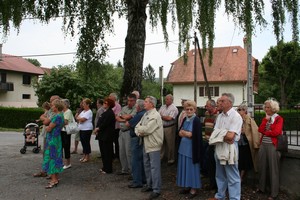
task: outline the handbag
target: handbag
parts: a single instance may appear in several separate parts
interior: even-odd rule
[[[67,134],[70,135],[71,134],[75,134],[79,132],[78,124],[76,122],[73,122],[69,123],[69,124],[65,126]]]
[[[283,130],[282,134],[277,136],[278,141],[277,148],[276,150],[282,152],[288,152],[288,138],[285,130],[284,132]]]

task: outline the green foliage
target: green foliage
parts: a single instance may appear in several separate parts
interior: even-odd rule
[[[25,60],[29,61],[31,64],[32,64],[38,67],[41,67],[41,63],[36,59],[33,59],[29,58]]]
[[[260,82],[259,89],[259,93],[256,98],[257,102],[262,102],[269,97],[274,97],[280,101],[281,105],[294,104],[299,103],[300,99],[300,91],[294,89],[299,86],[300,82],[299,75],[300,77],[300,47],[298,42],[291,42],[285,43],[281,41],[277,46],[270,48],[268,53],[263,59],[261,64],[259,67]]]
[[[27,123],[33,122],[38,119],[39,119],[40,115],[43,114],[43,110],[40,108],[22,108],[4,107],[0,107],[0,119],[1,117],[0,123],[0,127],[11,128],[24,128]]]
[[[145,69],[144,68],[143,75],[143,79],[149,81],[153,83],[155,80],[155,72],[153,67],[152,67],[149,63]]]
[[[125,95],[134,89],[141,90],[143,59],[146,36],[145,31],[147,17],[146,12],[147,6],[149,12],[148,17],[153,28],[157,27],[160,21],[167,46],[168,43],[167,22],[171,21],[173,30],[175,29],[175,24],[177,21],[179,38],[180,42],[178,48],[180,53],[188,48],[184,49],[189,43],[191,31],[194,28],[199,29],[203,52],[208,46],[210,62],[212,59],[212,51],[215,34],[215,17],[221,6],[221,0],[155,0],[151,1],[145,0],[83,0],[73,1],[69,0],[59,1],[54,1],[32,0],[24,1],[2,0],[0,3],[0,17],[1,31],[6,37],[12,25],[18,29],[24,18],[36,18],[42,22],[48,23],[51,18],[55,18],[59,16],[63,16],[64,29],[65,33],[72,36],[79,35],[77,55],[79,59],[84,61],[86,66],[90,65],[92,61],[103,61],[106,55],[108,48],[105,38],[105,33],[113,33],[113,14],[118,11],[119,17],[126,17],[128,20],[128,26],[127,35],[125,41],[124,66],[124,79],[121,94]],[[266,21],[263,17],[264,9],[264,0],[224,0],[225,12],[242,30],[250,41],[256,26],[258,25],[262,27],[266,26]],[[298,27],[299,16],[298,12],[299,8],[298,0],[273,0],[269,2],[272,4],[273,27],[278,43],[283,37],[284,24],[286,21],[286,14],[290,15],[292,25],[293,41],[297,42],[299,38],[299,25]],[[173,20],[167,20],[169,12]],[[86,73],[83,77],[87,78]]]
[[[279,110],[278,114],[283,117],[284,121],[284,130],[300,130],[299,111],[300,110],[297,110],[289,109]],[[261,124],[262,120],[265,116],[265,113],[262,111],[256,111],[254,117],[255,120],[258,126]]]
[[[62,98],[66,98],[70,100],[72,110],[75,110],[79,105],[82,98],[89,98],[95,102],[97,98],[102,97],[102,98],[109,94],[110,92],[119,90],[121,83],[123,68],[117,68],[112,65],[107,63],[100,65],[97,61],[97,63],[93,62],[94,65],[89,67],[89,69],[84,72],[84,66],[77,64],[78,71],[75,71],[73,66],[60,66],[51,70],[51,75],[45,75],[40,81],[35,83],[34,87],[39,100],[39,106],[44,102],[49,100],[52,95],[58,95]],[[85,80],[84,76],[78,74],[84,74],[87,72],[88,74],[88,80]]]
[[[142,83],[143,91],[142,89],[141,97],[139,98],[144,99],[148,96],[153,96],[158,99],[160,98],[160,88],[161,88],[159,84],[160,83],[154,82],[152,82],[148,80],[143,80]]]

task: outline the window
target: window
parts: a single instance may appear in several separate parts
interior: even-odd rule
[[[24,74],[23,77],[23,84],[28,85],[32,84],[31,83],[31,76],[27,74]]]
[[[219,96],[219,87],[209,87],[210,95],[213,96]],[[199,96],[201,97],[208,96],[208,92],[207,87],[199,87]]]
[[[31,95],[29,94],[23,94],[22,97],[22,99],[30,99]]]
[[[6,73],[2,72],[0,72],[0,82],[2,83],[6,83]]]

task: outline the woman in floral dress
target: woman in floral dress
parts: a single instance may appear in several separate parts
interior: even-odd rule
[[[46,143],[42,168],[51,177],[51,181],[49,183],[45,188],[50,189],[58,185],[58,174],[62,172],[63,170],[62,147],[61,134],[61,130],[64,125],[64,117],[62,111],[64,107],[64,105],[62,101],[57,99],[52,102],[51,108],[55,115],[51,120],[51,122],[47,128],[46,129],[47,132],[46,137]]]

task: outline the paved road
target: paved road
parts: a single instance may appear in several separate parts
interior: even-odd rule
[[[55,200],[81,200],[85,199],[98,200],[134,200],[147,199],[149,194],[142,193],[139,189],[130,189],[126,186],[129,185],[128,176],[121,176],[114,174],[101,175],[98,171],[102,165],[101,160],[98,158],[99,154],[97,142],[91,137],[92,148],[91,161],[87,163],[79,163],[80,155],[72,155],[72,168],[64,171],[60,176],[60,182],[58,186],[52,189],[47,190],[43,187],[49,182],[44,178],[35,178],[31,175],[37,172],[41,169],[42,153],[35,154],[31,151],[32,147],[28,147],[26,154],[20,154],[20,150],[23,146],[24,142],[24,137],[22,133],[14,132],[0,132],[0,200]],[[176,186],[176,165],[170,166],[162,163],[162,192],[158,200],[176,200],[185,199],[185,195],[178,195],[180,188]],[[250,185],[244,184],[242,192],[242,199],[249,200],[266,199],[268,196],[253,193],[253,189]],[[193,199],[203,200],[213,196],[215,192],[200,190],[198,196]],[[120,170],[120,162],[114,161],[114,171]],[[280,193],[280,199],[289,199],[284,193]],[[202,179],[203,184],[207,184],[207,179]]]

